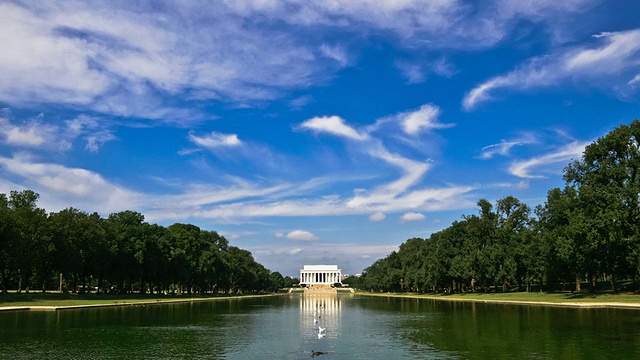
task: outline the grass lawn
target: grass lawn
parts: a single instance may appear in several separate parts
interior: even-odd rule
[[[357,294],[377,296],[390,296],[420,298],[461,301],[467,300],[474,301],[505,301],[528,302],[559,303],[617,303],[640,304],[640,294],[630,293],[624,293],[602,292],[595,293],[583,292],[579,293],[561,292],[550,293],[542,292],[531,292],[487,293],[470,293],[446,295],[447,294],[427,294],[405,293],[379,293],[359,292]]]
[[[561,292],[550,293],[542,292],[476,293],[452,294],[453,295],[439,294],[393,293],[382,293],[360,291],[356,294],[371,296],[419,298],[454,301],[521,302],[544,303],[603,303],[640,304],[640,294],[632,293],[625,293],[601,292],[595,293],[583,292],[579,293]],[[21,293],[10,292],[6,294],[0,294],[0,307],[64,306],[111,304],[124,304],[167,302],[198,300],[205,300],[222,299],[248,295],[224,295],[220,294],[198,295],[144,295],[136,294],[124,295],[66,294],[55,292],[43,293],[39,292]]]
[[[144,295],[138,294],[124,295],[66,294],[55,292],[42,293],[38,292],[22,293],[10,292],[6,294],[0,294],[0,307],[20,307],[43,306],[63,306],[90,305],[124,303],[167,302],[196,299],[200,300],[213,299],[220,299],[240,296],[238,295],[224,295],[220,294],[200,295]]]

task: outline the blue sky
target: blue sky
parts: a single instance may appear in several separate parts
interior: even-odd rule
[[[451,0],[357,1],[238,0],[224,1],[3,1],[0,9],[0,193],[29,188],[41,194],[39,205],[51,212],[71,207],[104,215],[123,210],[141,211],[149,222],[167,225],[180,221],[220,232],[234,245],[251,251],[257,260],[273,271],[296,276],[303,264],[338,264],[346,274],[358,273],[411,237],[427,237],[465,214],[478,213],[475,204],[481,197],[493,201],[511,194],[533,207],[544,202],[547,190],[563,185],[562,170],[571,160],[580,158],[584,146],[619,125],[640,117],[640,1],[567,0],[563,1],[461,1]]]

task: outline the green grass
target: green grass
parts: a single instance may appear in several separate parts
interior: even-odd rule
[[[640,295],[633,293],[617,293],[607,292],[591,293],[587,292],[575,293],[518,292],[500,293],[470,293],[446,295],[444,294],[427,294],[405,293],[379,293],[359,292],[357,294],[377,296],[390,296],[434,299],[445,300],[455,300],[462,301],[466,300],[475,301],[506,301],[529,302],[566,303],[619,303],[640,304]]]
[[[358,291],[357,294],[372,296],[386,296],[419,298],[458,301],[502,301],[556,303],[609,303],[640,304],[640,294],[603,292],[593,293],[586,292],[576,293],[517,292],[501,293],[470,293],[446,295],[442,294],[392,293],[374,293]],[[238,295],[144,295],[137,294],[125,295],[65,294],[54,292],[42,293],[38,292],[22,293],[9,292],[8,294],[0,294],[0,307],[64,306],[132,303],[167,302],[196,299],[207,300],[230,298]]]
[[[44,306],[64,306],[87,305],[134,303],[166,302],[195,299],[219,299],[239,296],[237,295],[144,295],[136,294],[126,295],[64,294],[55,292],[47,293],[33,292],[27,293],[20,293],[10,292],[6,294],[0,294],[0,307],[21,307]],[[243,297],[248,295],[239,295]]]

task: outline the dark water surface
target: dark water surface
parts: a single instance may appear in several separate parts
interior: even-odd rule
[[[381,298],[346,295],[286,296],[173,304],[44,312],[0,312],[0,359],[309,359],[313,350],[323,352],[319,359],[628,359],[640,359],[640,311],[620,309],[579,309],[552,307],[459,303],[428,300]],[[325,337],[318,337],[318,325],[327,328]]]

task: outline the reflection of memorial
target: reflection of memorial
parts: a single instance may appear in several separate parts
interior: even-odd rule
[[[339,335],[341,326],[341,296],[334,294],[321,294],[321,293],[310,295],[306,292],[304,296],[300,296],[300,313],[302,333],[313,334],[317,333],[319,327],[326,328],[326,336],[329,338],[337,337]]]
[[[300,305],[301,313],[312,316],[314,312],[319,313],[319,310],[329,315],[337,315],[340,311],[340,303],[338,295],[324,294],[317,294],[319,295],[311,296],[306,295],[300,297]]]

